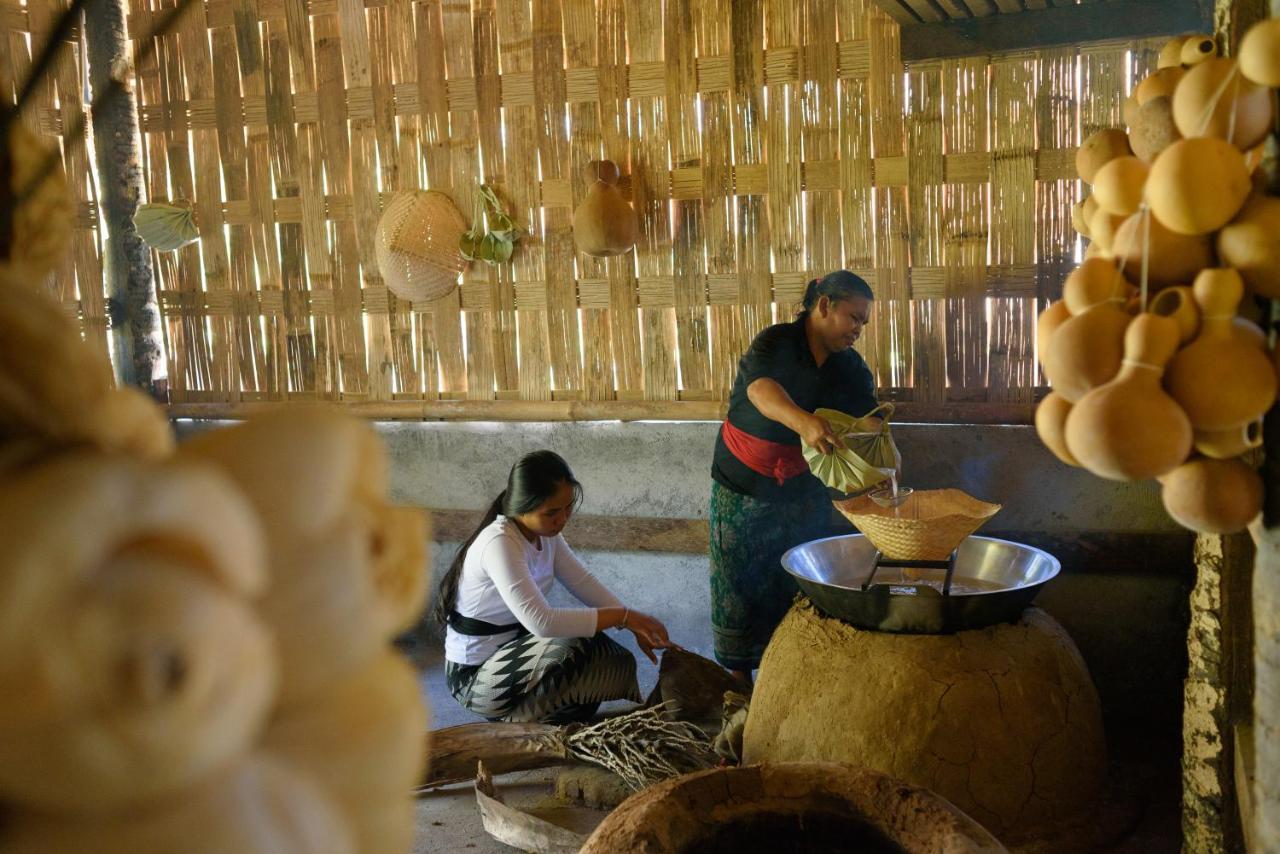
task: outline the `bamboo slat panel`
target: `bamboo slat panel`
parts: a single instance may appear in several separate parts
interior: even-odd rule
[[[1080,196],[1072,156],[1082,134],[1119,124],[1124,93],[1153,63],[1155,43],[1116,44],[902,66],[896,23],[867,0],[531,0],[208,0],[137,69],[149,196],[191,203],[204,237],[198,246],[156,256],[174,399],[205,403],[326,398],[365,406],[416,401],[700,402],[725,400],[742,350],[764,325],[790,318],[808,280],[842,266],[866,277],[877,293],[872,322],[859,345],[886,397],[936,404],[1032,401],[1037,383],[1033,333],[1036,308],[1055,296],[1081,248],[1069,225],[1069,206]],[[394,192],[423,187],[448,193],[470,222],[481,182],[491,185],[525,233],[506,265],[472,264],[456,291],[434,302],[408,304],[389,293],[377,272],[372,240],[380,212]],[[572,241],[572,213],[588,192],[583,167],[599,157],[617,161],[642,227],[635,251],[609,260],[582,255]],[[63,132],[76,108],[66,72],[52,83],[34,122],[51,137]],[[87,230],[64,275],[99,281],[94,231]],[[172,0],[129,0],[132,31],[145,32]],[[105,328],[105,309],[64,284],[61,292]],[[8,65],[16,74],[24,38],[10,33]]]
[[[75,133],[85,115],[83,63],[79,26],[73,28],[49,74],[37,86],[20,115],[23,125],[47,148],[61,152],[61,165],[75,203],[75,219],[66,255],[53,271],[45,285],[48,293],[61,302],[64,312],[77,320],[87,341],[101,352],[108,353],[109,320],[102,276],[101,235],[98,225],[98,201],[84,133]],[[50,0],[31,0],[24,4],[7,6],[0,38],[0,97],[15,104],[18,90],[28,79],[33,57],[48,42],[54,24],[64,5]]]

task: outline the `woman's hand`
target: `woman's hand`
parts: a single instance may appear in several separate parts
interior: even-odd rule
[[[675,647],[669,639],[666,627],[657,619],[641,612],[629,610],[625,622],[620,626],[632,632],[640,649],[653,663],[657,663],[657,658],[653,650]]]
[[[833,430],[826,420],[809,413],[804,413],[803,417],[797,419],[796,431],[805,444],[824,454],[829,454],[835,449],[844,447],[840,438]]]

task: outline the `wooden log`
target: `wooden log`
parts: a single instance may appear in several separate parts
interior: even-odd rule
[[[483,761],[491,772],[498,774],[575,763],[569,756],[561,734],[564,728],[548,724],[528,723],[475,723],[433,730],[427,737],[429,756],[428,769],[419,786],[419,792],[441,786],[474,779],[478,762]]]

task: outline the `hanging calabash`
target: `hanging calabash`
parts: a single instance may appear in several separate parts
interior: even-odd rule
[[[1160,381],[1165,365],[1178,347],[1178,328],[1173,320],[1144,312],[1132,321],[1124,337],[1124,364],[1114,379],[1092,390],[1075,404],[1066,421],[1065,433],[1068,450],[1081,465],[1098,476],[1116,480],[1135,480],[1151,478],[1172,470],[1187,458],[1192,446],[1192,429],[1186,415],[1176,402],[1162,389]]]
[[[1157,69],[1181,66],[1182,47],[1190,36],[1179,36],[1171,39],[1162,46],[1157,59]]]
[[[1183,66],[1193,67],[1217,56],[1217,46],[1211,34],[1201,34],[1188,37],[1183,41],[1180,52],[1180,61]]]
[[[1126,133],[1122,130],[1113,128],[1100,130],[1090,135],[1081,145],[1077,151],[1075,161],[1078,176],[1087,183],[1092,183],[1097,172],[1100,168],[1114,158],[1131,154]]]
[[[1077,310],[1053,332],[1048,344],[1046,373],[1051,377],[1056,392],[1069,402],[1077,401],[1092,389],[1110,380],[1120,368],[1125,330],[1131,319],[1124,309],[1130,287],[1104,259],[1089,259],[1064,282],[1064,303]]]
[[[1169,515],[1184,527],[1203,533],[1226,534],[1243,531],[1262,509],[1263,483],[1257,473],[1239,460],[1196,459],[1183,464],[1162,478],[1162,500]]]
[[[1280,88],[1280,17],[1273,17],[1255,24],[1245,35],[1239,47],[1239,67],[1242,74],[1250,81],[1259,85],[1274,88]]]
[[[609,257],[622,254],[630,250],[638,238],[639,230],[636,212],[623,196],[618,187],[619,171],[617,164],[609,160],[594,161],[586,167],[586,176],[590,185],[585,198],[574,213],[573,224],[575,242],[581,252],[597,257]]]
[[[1143,199],[1143,192],[1150,166],[1137,157],[1128,155],[1115,158],[1102,166],[1095,175],[1092,198],[1096,198],[1099,209],[1120,217],[1127,216],[1137,211]]]
[[[1235,59],[1215,58],[1205,61],[1188,72],[1173,94],[1172,105],[1175,124],[1183,137],[1213,137],[1228,140],[1240,150],[1250,149],[1263,140],[1269,131],[1272,121],[1272,95],[1270,91],[1241,77]]]
[[[1163,151],[1153,163],[1146,185],[1146,196],[1155,218],[1173,231],[1187,235],[1205,235],[1227,225],[1241,208],[1253,187],[1240,149],[1223,140],[1214,138],[1181,139]]]
[[[1122,261],[1125,275],[1132,281],[1141,283],[1144,247],[1147,246],[1147,276],[1149,287],[1157,288],[1184,283],[1193,280],[1198,271],[1212,264],[1211,240],[1206,236],[1181,234],[1171,231],[1147,212],[1139,212],[1125,219],[1114,237],[1114,255]]]
[[[1083,200],[1072,205],[1071,212],[1072,225],[1076,232],[1087,239],[1090,237],[1088,221],[1085,217],[1084,210],[1086,202]]]
[[[1232,459],[1260,447],[1263,442],[1262,427],[1264,422],[1259,418],[1241,427],[1223,431],[1194,431],[1193,436],[1195,450],[1202,455],[1215,459]]]
[[[1175,286],[1163,289],[1151,299],[1149,311],[1154,314],[1170,318],[1178,324],[1180,344],[1186,344],[1195,338],[1200,328],[1201,316],[1200,309],[1196,302],[1191,287]]]
[[[1178,131],[1172,115],[1172,100],[1167,95],[1150,99],[1139,108],[1130,129],[1129,137],[1131,146],[1136,156],[1145,163],[1151,164],[1157,155],[1174,142],[1182,138]]]
[[[1051,382],[1052,378],[1050,369],[1045,363],[1049,342],[1054,332],[1071,317],[1071,313],[1063,300],[1058,300],[1048,306],[1037,318],[1037,338],[1036,342],[1037,356]]]
[[[1202,315],[1201,331],[1195,340],[1176,354],[1168,366],[1166,385],[1170,395],[1181,405],[1195,429],[1220,431],[1242,427],[1264,414],[1275,401],[1277,388],[1276,372],[1264,351],[1234,333],[1235,311],[1244,293],[1243,282],[1237,271],[1227,268],[1204,269],[1196,278],[1193,290]]]
[[[1137,118],[1140,107],[1136,95],[1131,93],[1126,98],[1122,106],[1122,114],[1125,126],[1132,127]]]
[[[1043,444],[1061,461],[1065,464],[1078,467],[1079,463],[1067,448],[1065,438],[1065,424],[1073,405],[1055,391],[1044,398],[1036,408],[1035,417],[1035,425],[1037,433]]]
[[[1135,90],[1135,96],[1140,106],[1156,96],[1171,96],[1187,72],[1180,66],[1162,68],[1150,75],[1141,82]]]
[[[1251,196],[1232,222],[1223,227],[1217,236],[1216,246],[1220,261],[1224,265],[1236,268],[1254,295],[1272,299],[1280,298],[1280,198],[1256,193]]]
[[[1090,220],[1090,238],[1094,244],[1109,252],[1114,251],[1115,237],[1116,233],[1127,217],[1123,215],[1115,215],[1099,207]]]

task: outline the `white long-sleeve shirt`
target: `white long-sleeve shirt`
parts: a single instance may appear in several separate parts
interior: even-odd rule
[[[501,515],[481,531],[465,555],[454,608],[460,615],[499,625],[519,623],[539,637],[582,637],[594,635],[598,629],[598,608],[621,607],[621,602],[588,571],[560,535],[550,538],[539,537],[531,544],[512,521]],[[445,652],[448,661],[471,665],[484,663],[499,647],[517,637],[517,631],[482,637],[459,634],[450,627],[446,629]],[[546,598],[557,579],[587,608],[557,608],[550,605]]]

